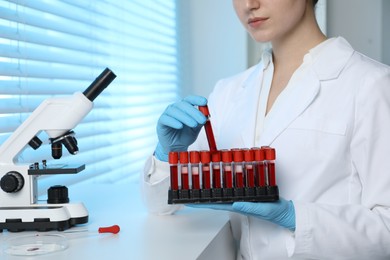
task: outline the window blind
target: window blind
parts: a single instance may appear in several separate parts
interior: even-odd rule
[[[19,158],[19,163],[34,163],[46,159],[48,163],[85,164],[87,169],[77,174],[41,176],[39,180],[39,189],[44,190],[55,184],[69,185],[80,181],[92,181],[117,182],[137,176],[142,169],[145,159],[153,152],[156,141],[155,127],[158,117],[168,104],[178,97],[178,76],[176,11],[175,0],[16,0],[2,1],[0,3],[0,146],[43,100],[53,96],[71,95],[75,92],[84,91],[97,76],[108,66],[118,77],[94,100],[94,108],[74,130],[78,141],[79,151],[78,155],[69,155],[65,148],[61,160],[52,159],[47,135],[42,131],[38,137],[45,142],[38,150],[25,149]]]

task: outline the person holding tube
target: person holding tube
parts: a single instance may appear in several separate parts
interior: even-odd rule
[[[236,259],[390,259],[390,150],[390,68],[359,53],[342,37],[328,38],[320,31],[315,18],[315,0],[233,0],[235,11],[246,30],[257,42],[271,42],[272,48],[264,52],[258,64],[232,77],[220,80],[209,97],[189,96],[171,105],[163,112],[157,124],[158,143],[154,154],[146,163],[143,178],[143,193],[150,212],[158,214],[172,214],[183,206],[167,204],[167,192],[169,184],[168,152],[173,151],[208,149],[207,140],[201,128],[207,120],[196,107],[208,104],[218,149],[243,148],[270,146],[276,149],[277,155],[276,166],[280,201],[264,203],[238,202],[231,204],[209,204],[196,206],[229,211],[233,234],[239,245]]]

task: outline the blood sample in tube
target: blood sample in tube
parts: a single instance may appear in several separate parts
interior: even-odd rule
[[[276,186],[276,182],[275,165],[276,153],[274,148],[268,147],[263,147],[263,149],[265,152],[265,157],[267,170],[268,184],[270,186]]]
[[[211,182],[210,165],[211,159],[210,152],[208,151],[200,151],[201,164],[202,182],[202,188],[205,189],[211,189]]]
[[[221,159],[221,155],[220,151],[212,151],[214,152],[209,152],[211,153],[212,167],[212,184],[213,188],[222,188],[221,173],[221,165],[220,167]]]
[[[172,190],[177,190],[179,189],[178,182],[178,163],[179,153],[177,152],[169,152],[169,156],[170,172],[170,186]]]
[[[244,186],[244,180],[243,163],[244,159],[243,155],[243,151],[239,149],[236,149],[232,151],[233,159],[233,166],[234,172],[233,170],[234,187],[239,188],[243,188]]]
[[[190,189],[189,188],[189,166],[188,168],[189,159],[188,152],[186,151],[182,151],[179,155],[180,166],[181,180],[181,189],[186,190]]]
[[[222,167],[223,183],[223,187],[226,188],[233,188],[233,182],[232,163],[232,151],[225,149],[226,150],[221,150],[222,160]]]
[[[255,187],[255,179],[253,163],[254,159],[254,151],[250,149],[246,149],[245,151],[244,149],[244,166],[246,178],[246,185],[251,188]]]
[[[213,132],[210,120],[210,115],[209,110],[207,105],[203,106],[199,106],[198,109],[206,116],[207,120],[204,126],[210,150],[211,151],[217,151],[217,148]]]
[[[252,148],[252,149],[254,152],[254,156],[255,176],[255,186],[258,187],[262,187],[266,186],[266,179],[264,162],[265,158],[265,154],[263,149],[257,148]]]
[[[191,169],[192,185],[192,189],[200,189],[200,172],[199,167],[200,159],[200,155],[198,151],[190,151],[190,161]]]

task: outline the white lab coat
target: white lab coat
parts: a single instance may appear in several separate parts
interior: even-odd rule
[[[268,114],[261,132],[255,134],[260,89],[265,65],[263,59],[259,64],[236,76],[219,81],[209,99],[210,114],[218,148],[241,148],[268,145],[276,148],[276,176],[281,196],[294,202],[296,217],[296,228],[294,232],[259,219],[236,214],[231,215],[232,230],[240,245],[238,259],[333,259],[390,259],[390,68],[372,60],[357,52],[342,38],[335,38],[315,55],[310,53],[305,56],[310,65],[300,77],[293,77]],[[151,158],[145,167],[143,187],[146,202],[152,212],[173,213],[179,206],[167,205],[168,165]],[[191,149],[204,149],[208,147],[203,130],[197,141]]]

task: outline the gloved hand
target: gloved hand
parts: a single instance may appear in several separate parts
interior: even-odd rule
[[[292,200],[288,201],[282,198],[281,198],[276,202],[263,202],[259,203],[249,202],[237,202],[233,203],[232,208],[237,212],[248,215],[257,217],[271,222],[294,231],[296,226],[295,219],[295,210]]]
[[[157,133],[159,142],[155,150],[155,156],[162,161],[168,161],[168,153],[171,151],[186,151],[191,144],[195,141],[202,127],[205,123],[207,119],[195,106],[203,106],[207,104],[207,99],[200,96],[189,96],[180,101],[169,105],[160,117],[157,124]]]
[[[276,202],[235,202],[232,204],[190,204],[186,206],[197,208],[207,208],[217,210],[225,210],[239,213],[252,216],[269,221],[278,225],[289,229],[294,231],[296,226],[295,219],[295,209],[292,201],[288,201],[282,198],[281,198]]]

